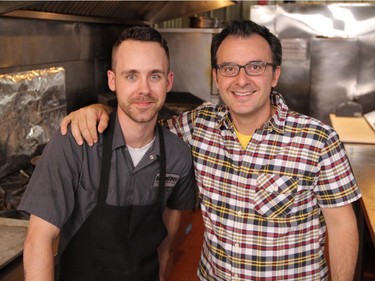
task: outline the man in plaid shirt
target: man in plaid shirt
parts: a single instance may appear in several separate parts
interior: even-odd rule
[[[281,72],[282,51],[280,41],[267,29],[251,21],[237,21],[231,23],[213,38],[211,49],[212,73],[224,104],[223,106],[205,105],[164,122],[169,128],[191,146],[201,201],[201,207],[205,228],[203,247],[198,272],[199,279],[217,281],[240,280],[328,280],[328,275],[333,280],[353,280],[358,249],[358,236],[356,220],[351,204],[361,196],[348,162],[344,149],[337,134],[332,128],[313,118],[291,111],[280,94],[273,91]],[[80,112],[71,113],[62,123],[62,132],[65,133],[67,124],[71,121],[77,141],[82,143],[81,129],[84,138],[91,144],[98,138],[94,123],[99,119],[99,132],[106,128],[108,108],[96,105]],[[324,255],[328,241],[328,262]]]

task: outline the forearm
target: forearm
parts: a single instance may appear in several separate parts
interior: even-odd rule
[[[334,281],[352,281],[355,273],[358,251],[358,230],[355,215],[350,205],[345,207],[336,208],[339,212],[335,211],[342,214],[327,219],[328,240],[328,245],[329,249],[328,251],[331,280]],[[324,211],[326,218],[327,216],[327,211]]]
[[[31,215],[29,222],[28,232],[25,240],[23,256],[25,280],[28,281],[54,281],[54,245],[58,243],[59,229],[55,226],[37,216]]]
[[[331,281],[343,281],[345,280],[352,281],[354,276],[356,265],[358,253],[358,233],[351,228],[349,229],[343,229],[340,233],[328,235],[335,238],[329,240],[329,258],[331,274]]]
[[[168,235],[161,244],[158,249],[159,267],[159,275],[160,281],[161,281],[165,280],[167,273],[167,269],[169,261],[172,255],[172,241],[171,239]]]
[[[175,236],[178,230],[179,225],[181,217],[181,211],[166,209],[163,215],[163,220],[166,227],[168,231],[168,234],[161,244],[158,249],[159,267],[159,273],[160,281],[164,281],[166,277],[168,264],[171,258],[172,254],[172,247]]]
[[[54,280],[54,258],[53,249],[52,245],[48,245],[41,241],[31,242],[25,242],[24,257],[23,259],[24,263],[24,267],[25,281],[50,281]]]

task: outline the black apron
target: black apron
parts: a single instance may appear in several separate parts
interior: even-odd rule
[[[112,206],[106,204],[111,163],[112,143],[116,111],[110,116],[110,124],[104,136],[101,168],[100,183],[98,194],[98,201],[92,212],[73,238],[62,255],[60,263],[60,281],[155,281],[159,280],[159,265],[157,253],[157,249],[167,232],[162,219],[162,214],[164,206],[166,167],[164,142],[162,128],[158,125],[161,155],[160,160],[159,187],[157,199],[153,205],[139,206]]]

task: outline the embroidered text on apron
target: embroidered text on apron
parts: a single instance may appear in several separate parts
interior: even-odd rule
[[[157,200],[153,205],[139,206],[112,206],[106,204],[110,171],[114,123],[117,117],[115,112],[111,115],[109,127],[104,136],[100,182],[98,194],[98,201],[92,212],[68,245],[61,258],[60,281],[154,281],[159,280],[159,266],[157,252],[157,248],[167,233],[166,229],[162,220],[162,213],[164,208],[165,184],[166,170],[164,141],[161,127],[158,125],[160,144],[160,161],[159,186]]]

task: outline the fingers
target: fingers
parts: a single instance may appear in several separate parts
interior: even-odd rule
[[[72,133],[78,144],[80,144],[78,141],[82,140],[82,136],[89,146],[91,146],[98,141],[97,128],[96,130],[97,118],[96,111],[95,111],[90,108],[85,108],[87,109],[81,109],[77,111],[77,118],[78,124],[77,129],[80,129],[78,130],[73,132],[73,122],[72,125]]]
[[[103,114],[101,115],[100,115],[98,127],[98,131],[99,133],[103,133],[104,131],[108,126],[109,120],[109,116],[107,114]]]
[[[67,128],[71,121],[70,115],[66,116],[65,116],[61,122],[60,127],[60,131],[62,135],[66,135],[67,133]]]
[[[96,141],[97,143],[96,124],[97,120],[95,112],[94,113],[88,108],[81,109],[72,112],[62,119],[60,130],[63,135],[67,134],[67,128],[70,123],[72,134],[77,144],[82,145],[85,139],[88,145],[92,146]],[[91,132],[96,131],[93,133]]]
[[[76,119],[72,119],[71,122],[71,128],[72,134],[77,143],[77,144],[82,145],[83,143],[83,139],[81,133],[80,127],[79,125],[79,121]]]
[[[62,135],[66,135],[68,130],[68,125],[71,124],[71,127],[72,133],[77,143],[77,144],[81,145],[83,144],[83,140],[80,133],[80,129],[78,121],[75,116],[76,114],[75,110],[73,113],[72,111],[69,115],[65,116],[61,122],[60,127],[60,131]]]
[[[93,104],[95,105],[88,106],[72,112],[62,120],[60,130],[64,136],[67,132],[67,128],[70,123],[72,134],[77,144],[82,145],[85,140],[89,146],[91,146],[98,141],[98,132],[101,133],[107,128],[109,120],[109,114],[113,109],[100,104]]]

